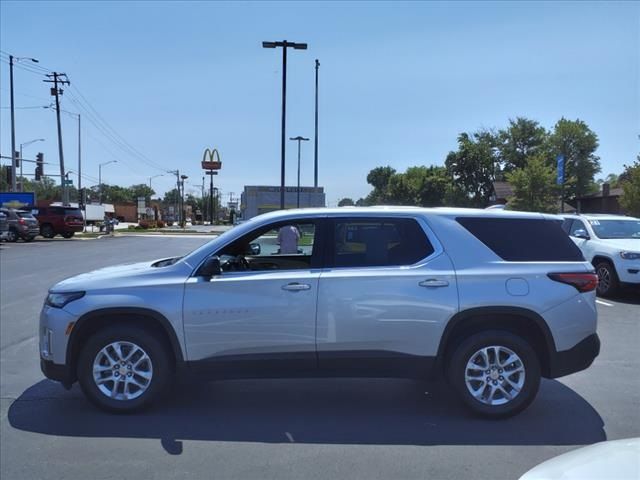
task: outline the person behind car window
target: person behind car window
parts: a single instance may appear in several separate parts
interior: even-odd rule
[[[291,225],[287,225],[279,229],[278,238],[278,242],[280,246],[280,254],[294,254],[298,253],[298,242],[300,238],[300,234],[298,230],[295,226]]]

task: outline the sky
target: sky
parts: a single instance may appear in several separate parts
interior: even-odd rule
[[[413,165],[443,165],[448,152],[455,149],[458,134],[484,128],[504,128],[517,115],[534,119],[549,130],[561,117],[584,120],[598,135],[603,177],[633,163],[640,149],[640,2],[232,2],[108,2],[1,1],[0,8],[0,150],[3,156],[10,153],[9,74],[7,55],[38,58],[40,67],[66,73],[71,83],[62,96],[62,109],[82,114],[82,156],[83,186],[97,184],[99,164],[117,159],[117,163],[102,166],[102,182],[123,185],[151,182],[159,195],[174,187],[175,177],[165,171],[178,169],[189,177],[185,190],[199,193],[203,174],[200,165],[204,149],[216,147],[224,165],[215,182],[223,193],[239,195],[245,185],[280,185],[281,50],[262,49],[262,41],[285,40],[308,43],[308,50],[288,50],[287,138],[301,135],[312,140],[302,144],[301,185],[313,185],[314,91],[314,60],[319,58],[319,184],[325,187],[329,207],[343,197],[362,198],[371,190],[365,179],[370,169],[388,164],[400,172]],[[55,112],[41,107],[51,104],[50,88],[24,59],[15,70],[16,145],[41,137],[46,140],[24,147],[24,159],[43,151],[47,162],[58,163]],[[65,168],[77,171],[77,118],[62,115]],[[287,140],[286,185],[296,184],[297,143]],[[59,166],[45,165],[45,173],[59,173]]]

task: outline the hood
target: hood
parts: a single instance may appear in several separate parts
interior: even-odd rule
[[[598,239],[597,241],[610,247],[617,248],[621,251],[627,251],[640,252],[640,238],[636,239]]]
[[[50,291],[56,292],[77,291],[100,288],[121,287],[129,285],[137,285],[153,283],[153,279],[159,276],[163,276],[170,272],[175,271],[176,264],[171,264],[167,265],[169,259],[164,259],[136,263],[111,266],[103,268],[71,277],[60,282],[51,287]]]
[[[621,479],[636,480],[638,476],[638,458],[640,458],[640,438],[627,439],[602,442],[572,451],[551,459],[538,465],[523,475],[519,480],[570,480],[601,479]]]

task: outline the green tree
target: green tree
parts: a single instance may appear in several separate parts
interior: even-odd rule
[[[625,167],[625,171],[623,175],[620,176],[624,178],[621,185],[623,192],[619,200],[621,206],[624,210],[626,214],[637,217],[640,217],[640,155],[639,158],[633,165]]]
[[[367,176],[367,182],[373,186],[373,191],[367,196],[366,201],[368,205],[385,204],[389,203],[388,187],[390,179],[396,172],[396,170],[389,166],[379,167],[372,169]]]
[[[595,184],[594,180],[595,174],[599,173],[601,169],[599,159],[595,154],[598,147],[598,139],[596,134],[588,127],[586,123],[580,120],[570,121],[562,117],[556,124],[549,140],[549,151],[550,157],[548,161],[550,165],[555,165],[557,155],[562,154],[565,159],[565,187],[564,200],[571,200],[592,192]]]
[[[430,166],[417,166],[408,168],[406,172],[401,174],[396,173],[390,177],[388,189],[389,202],[400,205],[422,206],[427,207],[440,206],[444,204],[446,190],[449,182],[449,177],[444,167]]]
[[[512,210],[552,213],[557,212],[557,189],[555,183],[555,173],[553,169],[547,165],[543,156],[539,155],[529,159],[525,167],[506,173],[506,179],[513,186],[514,192],[514,196],[509,200],[508,208]]]
[[[450,152],[447,157],[445,163],[448,174],[454,183],[454,187],[449,187],[447,199],[456,199],[456,205],[482,207],[488,205],[493,189],[493,182],[496,176],[496,171],[499,161],[496,150],[497,141],[495,135],[486,129],[471,134],[463,133],[458,136],[458,150]]]
[[[146,184],[137,184],[129,187],[131,198],[136,202],[138,197],[144,197],[148,203],[151,199],[151,198],[156,192]]]
[[[350,198],[348,197],[344,197],[346,198],[342,198],[338,203],[338,207],[349,206],[353,206],[355,205],[354,201]]]
[[[548,134],[544,127],[540,126],[538,122],[522,117],[517,117],[515,120],[511,119],[507,128],[498,132],[497,138],[499,159],[504,172],[510,172],[516,169],[525,167],[529,158],[543,151],[548,138]]]
[[[359,198],[355,203],[356,206],[367,206],[366,200],[363,198]]]

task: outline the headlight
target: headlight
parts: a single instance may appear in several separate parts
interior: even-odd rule
[[[625,259],[626,260],[636,260],[640,259],[640,252],[632,252],[622,251],[620,254],[621,258]]]
[[[46,299],[45,304],[52,307],[58,308],[62,308],[69,303],[73,301],[83,297],[85,294],[85,292],[68,292],[64,293],[49,293]]]

